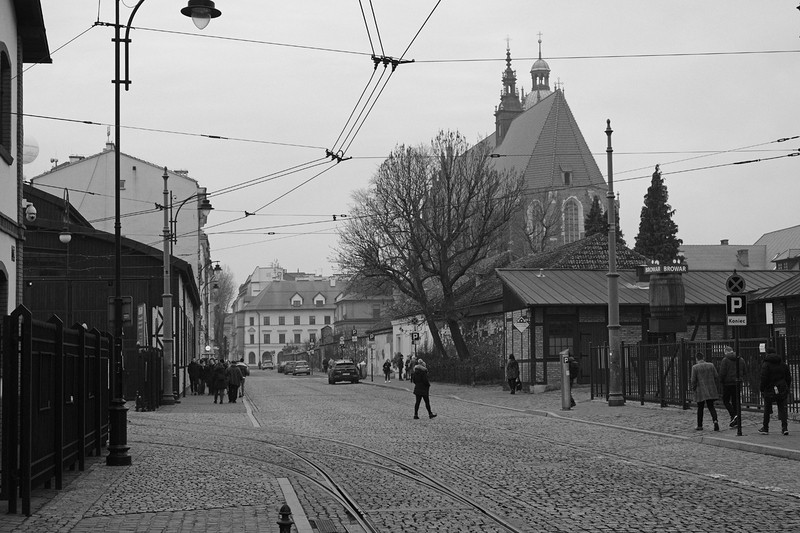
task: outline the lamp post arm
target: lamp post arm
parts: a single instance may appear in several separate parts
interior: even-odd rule
[[[126,27],[124,43],[125,43],[125,79],[123,83],[125,84],[125,90],[128,91],[130,83],[129,74],[129,45],[130,41],[129,36],[132,23],[135,16],[138,10],[145,0],[139,0],[132,12],[128,20]]]

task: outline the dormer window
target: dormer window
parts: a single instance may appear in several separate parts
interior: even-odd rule
[[[318,293],[318,294],[314,296],[314,306],[317,307],[321,307],[325,305],[326,301],[324,295]]]
[[[299,294],[295,293],[295,294],[291,299],[291,306],[294,307],[298,307],[302,306],[303,302],[303,299]]]

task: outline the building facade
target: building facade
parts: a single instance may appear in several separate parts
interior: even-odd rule
[[[23,63],[51,63],[40,0],[0,0],[0,181],[3,185],[4,194],[0,195],[0,312],[7,314],[23,301],[23,254],[26,207],[23,195],[23,177],[22,168],[28,156],[24,151],[23,104]]]

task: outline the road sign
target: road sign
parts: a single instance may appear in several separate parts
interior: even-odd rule
[[[727,278],[726,283],[726,288],[730,294],[739,294],[745,291],[746,283],[743,277],[737,274],[733,274]]]
[[[341,335],[339,343],[340,345],[344,345],[345,344],[345,340],[343,335],[342,337]]]
[[[523,316],[521,316],[515,321],[514,326],[518,331],[523,332],[529,327],[529,323],[527,319]]]
[[[411,339],[413,344],[416,344],[419,340],[420,336],[419,332],[412,332],[411,335]]]
[[[727,326],[747,326],[747,295],[729,294],[726,298]]]

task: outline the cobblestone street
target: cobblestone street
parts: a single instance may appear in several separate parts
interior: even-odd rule
[[[800,424],[790,423],[790,435],[756,435],[759,414],[746,414],[741,438],[725,425],[722,432],[694,432],[694,411],[634,405],[610,408],[602,400],[589,400],[587,388],[576,389],[577,408],[562,412],[560,391],[511,395],[497,387],[463,387],[433,383],[431,401],[438,418],[414,420],[411,383],[400,381],[329,385],[321,374],[293,377],[255,370],[247,382],[247,403],[214,405],[210,396],[186,396],[180,404],[145,413],[129,412],[128,437],[133,463],[131,467],[106,467],[104,460],[94,460],[61,491],[38,490],[33,516],[2,515],[0,531],[128,531],[201,532],[278,531],[279,506],[289,503],[297,532],[335,531],[356,533],[364,530],[342,503],[351,499],[374,530],[387,532],[538,531],[800,531]]]

